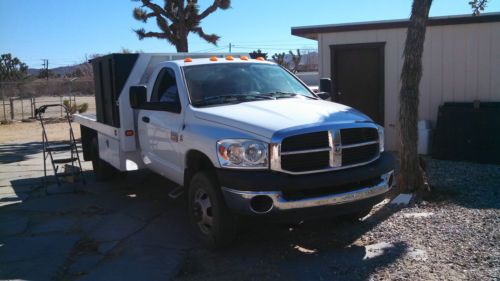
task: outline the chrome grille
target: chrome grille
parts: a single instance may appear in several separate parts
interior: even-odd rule
[[[349,128],[350,127],[292,135],[284,137],[279,144],[275,146],[274,153],[280,155],[271,160],[271,169],[294,174],[298,174],[320,172],[347,168],[368,163],[378,158],[379,154],[379,142],[377,129],[373,127],[359,127]]]

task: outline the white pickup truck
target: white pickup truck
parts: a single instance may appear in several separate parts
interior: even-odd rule
[[[81,125],[84,160],[92,160],[96,179],[108,178],[119,172],[148,168],[178,184],[172,195],[186,191],[191,221],[196,233],[211,248],[228,245],[235,236],[235,221],[246,216],[299,220],[312,217],[344,215],[353,218],[363,217],[381,200],[393,183],[394,158],[384,150],[384,130],[368,117],[352,108],[326,100],[332,87],[330,80],[322,80],[320,93],[315,94],[293,74],[276,64],[262,59],[220,54],[204,58],[195,58],[196,54],[113,54],[93,60],[96,94],[97,116],[76,115],[74,120]]]

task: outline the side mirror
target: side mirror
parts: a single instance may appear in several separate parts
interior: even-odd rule
[[[131,86],[129,92],[129,97],[130,105],[133,109],[137,109],[141,107],[141,105],[145,103],[147,98],[147,88],[144,86]]]
[[[326,92],[320,92],[315,94],[323,100],[329,100],[331,98],[330,93]]]
[[[325,92],[331,94],[332,92],[332,82],[330,78],[322,78],[321,77],[320,82],[319,92]]]

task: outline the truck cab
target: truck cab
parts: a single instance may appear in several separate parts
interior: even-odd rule
[[[394,174],[394,158],[384,150],[384,137],[383,128],[355,109],[323,99],[328,96],[328,87],[322,86],[323,93],[315,94],[297,77],[277,64],[260,59],[251,59],[245,56],[217,55],[204,58],[192,58],[188,55],[183,59],[159,61],[152,64],[152,57],[141,59],[142,53],[131,66],[117,100],[116,115],[120,117],[120,122],[109,125],[91,117],[80,115],[74,119],[82,125],[82,141],[85,159],[92,160],[97,176],[104,178],[114,172],[148,168],[178,184],[178,190],[187,194],[188,210],[194,230],[202,241],[212,248],[226,245],[232,241],[237,220],[249,216],[260,218],[283,218],[294,220],[324,216],[347,216],[358,218],[365,216],[375,204],[381,201],[392,186]],[[95,70],[103,67],[94,62]]]

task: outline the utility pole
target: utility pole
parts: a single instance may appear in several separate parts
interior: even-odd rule
[[[49,64],[49,60],[47,59],[42,59],[43,61],[43,66],[45,71],[46,85],[46,93],[48,96],[49,92],[49,70],[48,68]]]
[[[229,53],[231,53],[232,45],[233,44],[229,43]]]
[[[46,79],[48,82],[49,75],[48,68],[49,64],[49,60],[47,59],[42,59],[43,63],[43,67],[45,71]]]

